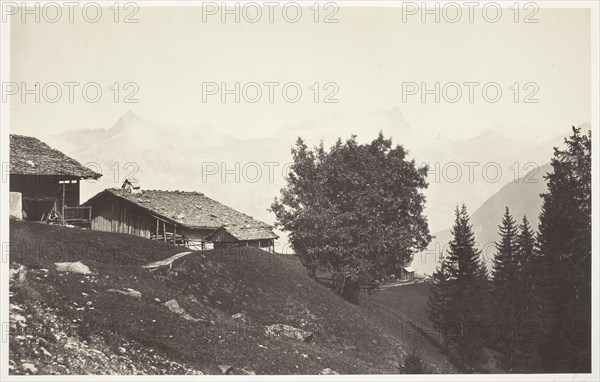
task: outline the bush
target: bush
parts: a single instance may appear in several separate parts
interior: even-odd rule
[[[399,367],[399,374],[430,374],[431,372],[425,362],[423,361],[421,353],[416,347],[413,347],[402,360]]]

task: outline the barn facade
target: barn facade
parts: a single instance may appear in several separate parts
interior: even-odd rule
[[[400,281],[411,282],[415,280],[415,271],[413,268],[409,267],[402,267],[400,271],[400,275],[399,279]]]
[[[142,190],[136,182],[126,181],[121,189],[106,189],[83,204],[92,208],[91,230],[125,233],[150,239],[163,241],[196,249],[203,249],[212,246],[218,247],[227,246],[253,246],[274,251],[274,240],[279,237],[272,232],[272,227],[249,216],[213,200],[198,192]]]
[[[228,226],[223,226],[212,232],[206,239],[209,242],[213,243],[214,248],[224,248],[242,246],[250,246],[260,248],[269,248],[274,244],[272,236],[274,235],[269,226],[260,227]]]
[[[49,146],[37,138],[10,134],[10,144],[9,187],[11,195],[11,215],[27,220],[57,220],[64,223],[89,220],[91,209],[79,207],[80,199],[80,182],[84,179],[99,179],[101,175],[82,165],[76,160]]]

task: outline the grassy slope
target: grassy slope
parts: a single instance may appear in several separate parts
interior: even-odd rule
[[[395,373],[397,363],[407,347],[406,338],[398,334],[398,319],[407,319],[390,312],[374,294],[358,306],[345,302],[328,289],[310,279],[296,260],[256,250],[219,252],[213,251],[197,252],[176,261],[173,266],[152,271],[142,268],[143,264],[166,258],[182,250],[171,245],[125,235],[79,230],[11,220],[11,268],[26,267],[28,273],[11,281],[11,317],[10,356],[12,373],[24,373],[23,363],[33,362],[39,374],[66,373],[147,373],[220,373],[217,365],[233,365],[235,374],[252,371],[258,374],[318,373],[325,367],[341,373]],[[275,323],[286,324],[314,332],[314,340],[308,343],[270,337],[264,334],[264,326]],[[53,262],[81,261],[94,272],[90,275],[57,272]],[[174,298],[193,317],[208,320],[213,324],[189,321],[168,310],[163,303]],[[434,350],[430,349],[423,354],[430,359],[434,370],[450,372],[454,369]],[[129,287],[142,293],[141,299],[107,291]],[[413,303],[417,306],[425,300],[417,298]],[[386,296],[392,291],[386,290],[379,296]],[[405,309],[395,305],[393,312]]]
[[[440,340],[439,335],[435,332],[426,315],[425,307],[430,287],[429,282],[388,288],[367,296],[361,302],[363,308],[378,312],[381,317],[380,326],[391,325],[387,326],[388,330],[392,330],[399,339],[405,344],[405,348],[413,347],[417,348],[425,360],[437,367],[437,371],[444,370],[452,371],[455,367],[442,352],[436,342]]]

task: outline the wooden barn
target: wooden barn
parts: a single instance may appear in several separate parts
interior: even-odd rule
[[[400,275],[399,280],[408,282],[409,281],[414,281],[415,277],[415,271],[413,268],[409,267],[402,267],[400,271]]]
[[[209,242],[213,243],[215,248],[224,248],[243,245],[244,246],[251,246],[261,248],[273,246],[273,240],[272,235],[276,237],[269,226],[250,226],[224,225],[213,232],[205,239]]]
[[[88,221],[91,216],[91,208],[80,208],[80,183],[82,179],[99,179],[101,175],[82,165],[76,160],[49,146],[37,138],[19,135],[10,135],[10,144],[9,187],[11,195],[11,215],[27,220],[52,220],[64,223],[71,223]]]
[[[125,233],[150,239],[159,240],[198,249],[205,249],[208,242],[216,247],[229,246],[253,246],[274,251],[274,240],[279,237],[272,232],[272,227],[249,216],[213,200],[198,192],[142,190],[136,181],[126,181],[121,189],[106,189],[88,200],[83,206],[92,206],[92,216],[91,229],[95,230]]]

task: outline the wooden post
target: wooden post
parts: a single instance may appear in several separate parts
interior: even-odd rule
[[[61,215],[62,223],[64,226],[66,223],[64,216],[65,206],[65,183],[62,183],[62,211]]]
[[[156,219],[156,227],[155,240],[158,240],[159,230],[159,221],[160,220]]]
[[[164,221],[163,222],[163,241],[165,242],[167,241],[166,236],[166,225]]]
[[[174,225],[173,234],[173,244],[176,245],[176,225]]]

